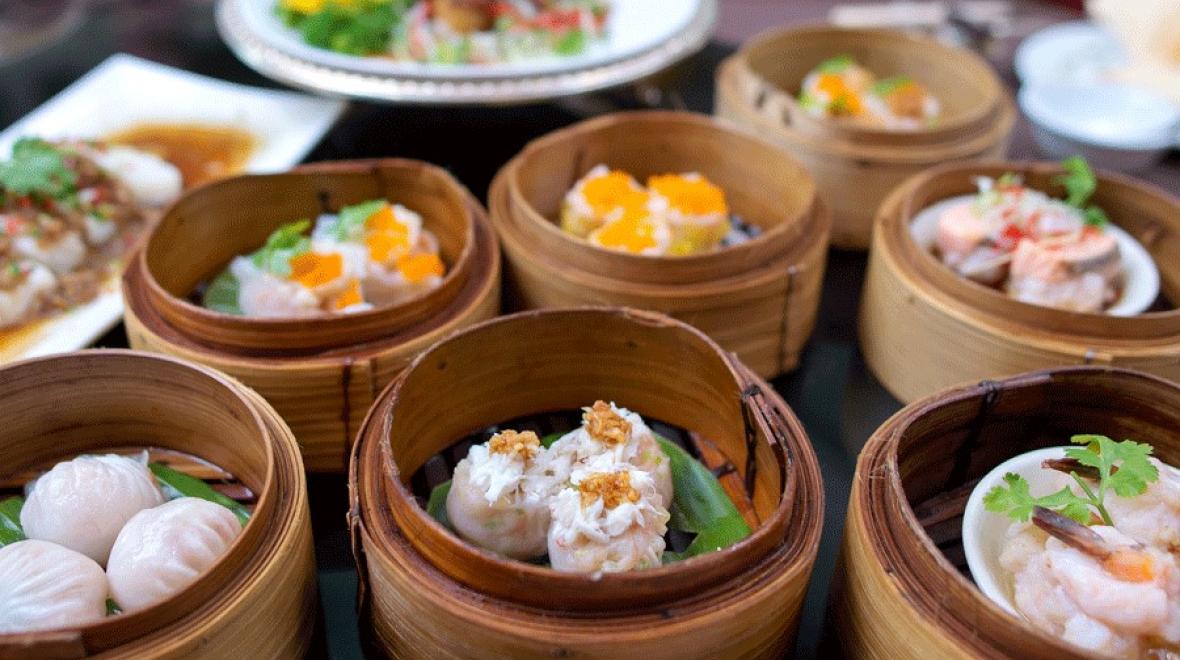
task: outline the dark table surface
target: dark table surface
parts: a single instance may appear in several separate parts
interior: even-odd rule
[[[111,54],[124,51],[221,79],[269,87],[277,86],[240,63],[221,42],[214,27],[212,0],[126,0],[122,1],[6,0],[0,4],[0,37],[4,20],[15,18],[37,27],[21,30],[32,47],[16,57],[0,47],[0,126],[13,122]],[[817,451],[825,479],[826,512],[819,556],[804,608],[796,649],[799,656],[826,655],[835,632],[825,625],[826,603],[839,545],[856,456],[869,435],[900,406],[867,371],[857,345],[856,318],[866,259],[862,253],[830,252],[817,328],[798,370],[773,382],[803,422]],[[498,108],[413,108],[354,103],[308,160],[396,156],[418,158],[444,166],[481,197],[496,170],[532,138],[592,114],[643,106],[654,98],[629,88],[554,103]],[[320,653],[336,658],[363,657],[354,605],[356,582],[345,524],[347,488],[344,476],[310,476],[309,485],[325,631]],[[734,42],[772,24],[821,20],[831,4],[825,0],[723,0],[719,36]],[[699,54],[658,79],[660,105],[711,112],[713,69],[734,47],[714,42]],[[1018,37],[1050,22],[1077,17],[1065,9],[1035,2],[1017,2],[1016,35],[989,48],[986,54],[1009,84],[1016,84],[1011,69],[1011,51]],[[1140,176],[1175,193],[1180,192],[1180,160],[1174,152],[1163,164]],[[1011,155],[1015,158],[1037,158],[1026,123],[1021,121],[1016,128]],[[99,340],[100,346],[127,346],[121,327]],[[127,103],[135,103],[135,90],[127,90]]]

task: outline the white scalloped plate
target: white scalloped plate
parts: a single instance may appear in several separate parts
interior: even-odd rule
[[[203,123],[235,126],[252,134],[259,143],[242,170],[254,173],[284,171],[299,163],[331,127],[344,108],[342,102],[312,98],[302,94],[260,89],[217,80],[119,53],[111,57],[25,117],[0,132],[0,154],[7,156],[13,143],[21,136],[53,138],[96,138],[142,123]],[[0,330],[0,363],[85,348],[111,329],[122,319],[123,304],[117,276],[104,283],[97,299],[55,316],[10,330]],[[135,100],[128,100],[129,89],[134,91]]]

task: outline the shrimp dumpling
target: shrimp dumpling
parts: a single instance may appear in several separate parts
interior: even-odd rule
[[[673,498],[673,486],[669,459],[660,447],[655,435],[638,414],[601,400],[584,409],[582,426],[564,436],[552,445],[549,452],[549,465],[559,481],[566,481],[573,472],[579,468],[603,471],[618,463],[629,464],[650,474],[655,482],[660,505],[668,508]]]
[[[0,548],[0,634],[80,627],[106,617],[106,602],[108,595],[108,583],[102,568],[91,558],[51,542],[36,540],[22,540]]]
[[[553,568],[560,571],[588,573],[617,572],[661,566],[669,512],[660,504],[655,482],[650,475],[627,464],[620,464],[607,471],[597,472],[578,470],[573,474],[573,487],[563,489],[550,502],[552,520],[548,536],[549,559]]]
[[[165,600],[192,583],[221,557],[241,531],[241,524],[230,510],[220,505],[195,497],[181,497],[154,508],[141,511],[129,520],[114,543],[107,568],[111,596],[125,612],[138,611]]]
[[[110,454],[106,455],[83,455],[58,464],[35,481],[20,514],[21,524],[28,538],[54,542],[85,555],[101,565],[106,565],[111,548],[125,523],[138,512],[162,504],[164,498],[144,461],[124,456]]]
[[[495,435],[484,445],[474,445],[466,457],[456,466],[446,504],[448,519],[460,536],[479,546],[513,558],[524,559],[545,555],[546,537],[550,521],[548,499],[557,486],[557,482],[546,470],[545,451],[535,433],[506,430]]]

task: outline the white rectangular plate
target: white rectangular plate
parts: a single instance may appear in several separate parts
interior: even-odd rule
[[[344,103],[290,92],[267,90],[216,80],[124,54],[115,54],[41,106],[0,133],[0,154],[8,155],[15,140],[26,135],[47,138],[98,138],[141,123],[196,123],[233,126],[253,134],[258,145],[244,167],[246,173],[282,172],[298,164],[328,131],[344,109]],[[122,317],[122,300],[117,276],[105,283],[97,299],[56,316],[8,331],[0,331],[0,363],[85,348],[115,326]]]

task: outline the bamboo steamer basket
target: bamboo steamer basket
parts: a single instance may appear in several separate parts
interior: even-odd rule
[[[715,114],[738,123],[780,144],[812,174],[824,202],[831,208],[833,217],[832,244],[839,248],[863,250],[869,246],[875,209],[897,184],[932,166],[947,162],[1004,157],[1017,114],[1015,106],[986,62],[969,52],[944,46],[933,40],[881,30],[854,30],[826,27],[803,27],[775,30],[762,35],[722,63],[716,75]],[[947,113],[937,125],[915,130],[887,130],[850,123],[818,120],[801,109],[794,98],[807,71],[826,58],[847,52],[880,74],[911,73],[937,96]]]
[[[1000,291],[958,277],[910,237],[910,222],[919,211],[942,199],[974,192],[973,176],[997,176],[1010,171],[1023,175],[1027,185],[1061,198],[1065,190],[1053,179],[1062,172],[1055,164],[1003,162],[940,166],[900,186],[882,205],[869,262],[860,315],[861,348],[870,369],[895,397],[906,402],[956,383],[995,377],[1064,364],[1108,364],[1139,369],[1180,381],[1180,310],[1173,308],[1126,317],[1070,312],[1017,302]],[[1180,300],[1180,201],[1161,190],[1120,175],[1102,172],[1093,202],[1105,210],[1113,222],[1128,232],[1148,250],[1160,271],[1162,295],[1169,301]]]
[[[1075,433],[1096,433],[1153,444],[1160,460],[1175,465],[1180,459],[1180,386],[1144,373],[1098,366],[1057,368],[951,389],[905,407],[873,434],[860,454],[851,495],[833,609],[845,651],[854,658],[1035,658],[1093,657],[999,608],[969,580],[961,542],[961,521],[965,503],[978,479],[1007,458],[1038,448],[1063,445]]]
[[[349,520],[360,574],[361,620],[371,624],[375,642],[388,654],[399,657],[599,657],[603,658],[776,657],[789,647],[816,552],[822,518],[822,486],[816,457],[798,420],[772,389],[698,330],[657,313],[611,308],[529,311],[489,322],[455,335],[427,351],[383,393],[361,430],[351,463]],[[521,415],[575,409],[599,398],[616,400],[648,417],[693,430],[715,444],[730,474],[727,490],[752,523],[754,534],[731,548],[659,568],[592,578],[505,559],[463,543],[425,513],[409,488],[409,478],[428,459],[468,433]]]
[[[794,368],[814,326],[825,265],[830,219],[807,172],[778,148],[710,117],[672,112],[630,112],[589,120],[544,136],[530,144],[498,173],[489,193],[489,208],[509,264],[509,298],[523,309],[593,305],[615,305],[660,311],[700,328],[758,374],[769,378]],[[683,257],[655,257],[635,255],[600,248],[563,232],[557,224],[562,198],[578,179],[599,162],[628,171],[641,180],[654,173],[698,171],[725,190],[732,212],[763,231],[756,239],[710,253]]]
[[[298,439],[309,472],[343,472],[355,432],[379,390],[420,351],[448,333],[499,313],[500,256],[485,211],[457,181],[440,168],[416,161],[389,159],[308,165],[286,174],[238,177],[211,184],[188,194],[169,210],[124,274],[125,321],[132,348],[179,356],[226,372],[259,392],[282,415]],[[253,250],[277,227],[296,218],[378,197],[389,198],[423,214],[424,226],[436,233],[448,272],[440,288],[400,305],[364,313],[302,320],[264,320],[214,313],[186,300],[196,284],[213,276],[236,255]]]
[[[14,489],[41,470],[80,454],[145,449],[181,452],[213,464],[254,495],[252,517],[223,557],[183,592],[143,611],[118,616],[75,630],[0,635],[0,658],[101,656],[115,658],[244,657],[263,658],[296,657],[309,652],[318,610],[311,529],[303,467],[295,439],[278,415],[257,394],[213,370],[168,357],[116,350],[94,350],[15,363],[0,370],[0,404],[6,421],[0,432],[0,480]],[[214,468],[192,461],[176,468],[202,478]]]

